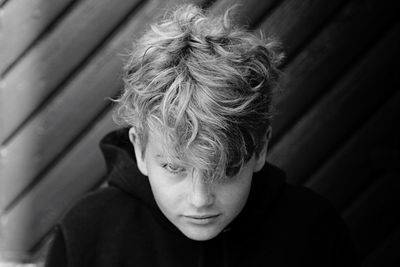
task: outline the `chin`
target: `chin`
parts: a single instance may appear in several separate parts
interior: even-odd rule
[[[197,227],[189,227],[191,228],[181,229],[180,229],[183,234],[190,239],[197,241],[206,241],[211,239],[217,236],[221,231],[222,230],[216,229],[206,229],[208,228],[202,229],[197,229]]]

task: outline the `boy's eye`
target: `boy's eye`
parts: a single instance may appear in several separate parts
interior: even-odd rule
[[[172,164],[164,163],[166,164],[162,164],[162,167],[168,171],[168,172],[173,173],[175,174],[184,172],[186,169],[183,167],[173,164]]]

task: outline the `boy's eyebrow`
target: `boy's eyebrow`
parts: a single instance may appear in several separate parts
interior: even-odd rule
[[[156,159],[160,159],[161,157],[161,161],[162,160],[165,161],[163,160],[167,161],[166,156],[162,154],[156,154],[155,157]],[[175,162],[173,161],[173,159],[171,163]]]

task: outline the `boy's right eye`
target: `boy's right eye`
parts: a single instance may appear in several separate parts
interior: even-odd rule
[[[164,163],[163,165],[162,163],[162,167],[168,171],[169,172],[175,174],[182,173],[186,171],[187,170],[183,167],[179,166],[175,164]]]

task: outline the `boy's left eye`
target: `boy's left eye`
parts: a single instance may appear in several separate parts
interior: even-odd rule
[[[166,163],[161,166],[169,172],[175,174],[184,172],[186,169],[183,167],[173,164],[170,164]]]

